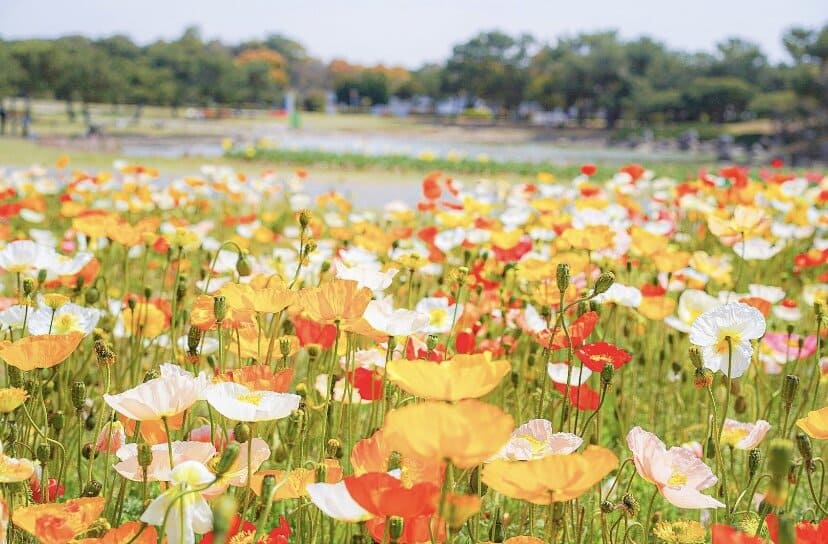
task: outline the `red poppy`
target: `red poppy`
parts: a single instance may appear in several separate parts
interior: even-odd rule
[[[359,393],[362,399],[371,401],[383,399],[383,378],[373,371],[365,368],[358,368],[348,373],[348,377],[351,384]]]
[[[597,167],[595,164],[591,164],[587,163],[589,164],[585,164],[580,167],[580,171],[583,175],[587,176],[591,176],[595,174],[597,171]]]
[[[631,164],[625,166],[621,168],[621,172],[624,172],[631,176],[632,180],[635,181],[639,179],[643,175],[646,170],[643,166],[636,164]]]
[[[442,190],[439,184],[439,181],[442,175],[442,172],[432,172],[423,179],[422,185],[422,189],[424,197],[429,200],[435,200],[441,197]]]
[[[430,226],[422,228],[418,231],[417,235],[421,240],[430,245],[434,243],[435,238],[439,231],[436,226]]]
[[[806,521],[802,521],[797,524],[795,528],[795,544],[823,544],[828,542],[828,518],[825,518],[816,524]],[[766,522],[771,540],[776,544],[778,544],[778,536],[779,522],[778,515],[771,514],[766,517]]]
[[[532,250],[532,239],[528,236],[523,236],[515,246],[506,249],[495,246],[491,247],[496,258],[500,262],[517,262],[526,254]]]
[[[593,331],[598,321],[599,317],[598,313],[594,311],[590,311],[583,314],[569,325],[568,330],[572,345],[575,348],[579,347]],[[536,337],[539,343],[543,346],[553,350],[565,348],[569,346],[569,342],[565,333],[562,327],[552,327],[539,332]]]
[[[584,383],[577,386],[570,385],[568,389],[568,395],[570,404],[578,410],[588,410],[593,411],[598,409],[600,402],[600,394]],[[553,383],[554,387],[563,395],[567,395],[567,388],[566,384]]]
[[[604,342],[597,342],[584,345],[576,349],[575,353],[578,358],[586,367],[595,372],[600,372],[606,363],[611,363],[616,370],[620,368],[633,358],[630,354],[614,345]]]
[[[280,516],[278,525],[262,538],[259,542],[265,544],[288,544],[291,531],[288,522],[284,516]],[[248,536],[251,540],[255,535],[257,528],[254,524],[247,521],[243,521],[240,516],[234,515],[231,521],[230,527],[226,536],[226,542],[234,541],[233,538],[237,536],[243,537]],[[214,534],[212,531],[205,534],[200,542],[203,544],[214,544]],[[242,538],[238,538],[240,542],[245,540]]]
[[[784,162],[781,158],[776,158],[772,160],[770,164],[772,168],[779,169],[783,167],[784,166]]]
[[[736,530],[732,527],[725,525],[719,524],[712,527],[712,544],[763,544],[764,540],[762,538],[753,536]]]
[[[455,342],[455,351],[459,354],[470,354],[474,353],[475,347],[475,334],[469,329],[465,329],[457,334]]]
[[[666,289],[660,285],[656,285],[650,283],[643,285],[640,290],[643,297],[651,297],[662,296],[666,294]]]
[[[321,345],[323,349],[329,349],[333,344],[336,337],[336,326],[333,324],[321,324],[298,315],[292,318],[296,335],[299,339],[300,343],[303,347],[309,344],[317,344]]]
[[[436,512],[440,490],[435,484],[428,482],[418,483],[409,488],[404,487],[402,481],[384,472],[371,472],[360,476],[350,476],[345,478],[344,482],[348,492],[359,505],[368,512],[376,516],[396,516],[408,519],[424,516],[430,516]]]
[[[58,498],[62,497],[65,491],[65,487],[62,485],[58,485],[57,480],[53,478],[49,478],[47,488],[47,502],[55,502]],[[43,503],[42,489],[38,478],[34,477],[29,481],[32,497],[34,503]]]
[[[435,349],[429,352],[423,343],[420,343],[417,347],[410,336],[405,349],[407,359],[412,360],[420,359],[429,360],[435,362],[441,362],[445,359],[446,346],[440,342],[435,348]]]

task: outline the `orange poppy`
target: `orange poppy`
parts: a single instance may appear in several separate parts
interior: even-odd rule
[[[352,468],[356,476],[371,472],[382,472],[389,469],[389,461],[394,451],[385,438],[382,429],[378,429],[371,437],[359,440],[351,450],[350,458]],[[401,462],[401,479],[405,485],[410,485],[419,481],[442,481],[442,467],[440,463],[435,463],[433,459],[424,462],[420,459],[404,458]]]
[[[618,466],[618,458],[611,450],[598,446],[590,446],[582,453],[575,453],[564,455],[554,455],[531,461],[513,461],[497,460],[484,467],[482,478],[487,485],[506,496],[531,502],[535,504],[549,504],[553,502],[563,502],[575,499],[587,491]]]
[[[384,472],[373,472],[358,476],[350,476],[344,479],[345,485],[352,498],[364,509],[375,516],[398,516],[404,518],[410,518],[435,514],[441,490],[431,482],[423,482],[416,484],[409,488],[405,487],[400,480]]]
[[[479,398],[491,392],[511,369],[511,363],[506,360],[491,360],[491,353],[467,355],[456,355],[451,359],[438,364],[430,361],[416,360],[400,360],[390,361],[386,368],[388,379],[408,393],[426,399],[452,401],[470,398]]]
[[[167,315],[154,304],[146,302],[138,301],[134,310],[127,307],[123,309],[122,316],[122,320],[126,329],[134,335],[141,335],[146,338],[155,338],[162,334],[166,329],[168,322]]]
[[[569,336],[569,340],[562,327],[554,327],[545,329],[536,334],[536,339],[541,345],[549,349],[561,349],[569,346],[571,339],[572,346],[576,348],[581,345],[592,332],[599,319],[598,312],[591,311],[583,314],[570,324],[568,328]]]
[[[63,504],[53,503],[41,504],[15,509],[13,523],[21,529],[33,535],[43,544],[64,544],[70,541],[78,534],[88,529],[100,516],[104,509],[105,501],[103,497],[73,499]]]
[[[514,419],[496,406],[471,399],[452,404],[432,401],[408,405],[388,413],[383,424],[384,437],[393,449],[408,457],[431,463],[435,460],[449,460],[460,468],[470,468],[483,462],[495,454],[509,439],[514,426]]]
[[[249,294],[228,286],[236,284],[230,284],[220,287],[215,296],[225,296],[226,314],[222,322],[222,329],[234,329],[244,327],[253,326],[255,322],[254,317],[255,313],[252,302],[246,295],[252,295],[252,289]],[[196,298],[191,311],[191,323],[203,331],[215,329],[218,325],[214,311],[215,297],[211,295],[200,295]]]
[[[100,538],[85,538],[73,541],[73,544],[153,544],[157,543],[157,533],[155,527],[144,524],[138,521],[133,521],[125,523],[118,528],[114,528],[108,531]]]
[[[0,358],[10,365],[24,371],[28,371],[38,368],[50,368],[66,360],[77,348],[85,335],[81,331],[68,334],[56,335],[49,334],[45,335],[29,336],[15,342],[6,344],[0,348]]]
[[[141,422],[139,432],[141,437],[149,444],[159,444],[167,441],[167,436],[162,421],[158,420],[146,420]],[[168,418],[167,423],[171,431],[179,430],[183,428],[184,412]],[[121,415],[119,419],[124,426],[126,435],[130,437],[134,436],[136,422]]]
[[[241,384],[254,391],[263,391],[284,392],[288,391],[294,374],[294,370],[290,368],[275,372],[265,365],[251,365],[240,368],[220,374],[216,377],[220,381],[228,381]]]
[[[367,288],[358,288],[358,281],[335,279],[319,286],[299,290],[296,302],[309,319],[319,322],[328,323],[338,320],[343,321],[360,319],[373,296],[371,290]]]
[[[438,517],[431,515],[405,519],[401,536],[396,542],[400,544],[429,544],[433,542],[440,544],[446,541],[446,527],[444,521]],[[387,517],[375,517],[364,523],[374,542],[382,542],[387,539]]]

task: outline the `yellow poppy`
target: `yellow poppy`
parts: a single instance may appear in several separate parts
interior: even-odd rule
[[[483,462],[495,454],[509,439],[515,424],[512,416],[503,412],[499,407],[476,400],[469,399],[453,404],[431,401],[409,405],[392,411],[386,416],[383,427],[384,437],[390,447],[402,454],[404,458],[408,456],[431,464],[436,460],[449,460],[458,468],[470,468]]]
[[[13,524],[34,536],[43,544],[64,544],[90,527],[100,516],[104,509],[105,503],[105,498],[101,497],[74,499],[61,504],[57,503],[40,504],[17,509],[14,512]]]
[[[575,453],[564,455],[553,455],[530,461],[514,461],[498,460],[486,466],[482,473],[483,482],[493,489],[509,497],[528,501],[537,504],[549,504],[553,502],[563,502],[575,499],[587,491],[618,466],[618,457],[608,449],[598,446],[590,446],[582,453]]]
[[[302,289],[298,293],[296,302],[310,320],[329,323],[335,321],[355,320],[361,318],[373,295],[369,288],[358,288],[358,282],[351,280],[343,280],[337,279],[322,284],[318,287]]]
[[[491,392],[511,369],[511,364],[506,360],[491,360],[491,353],[464,355],[456,355],[451,359],[438,364],[430,361],[414,360],[400,360],[390,361],[386,368],[388,379],[408,393],[424,399],[452,401],[481,397]]]
[[[828,406],[818,410],[809,412],[807,416],[797,420],[796,425],[811,437],[818,440],[824,440],[828,439]]]
[[[68,334],[59,335],[49,334],[45,335],[29,336],[10,344],[5,344],[0,350],[0,358],[10,365],[24,371],[28,371],[38,368],[50,368],[62,362],[72,354],[84,338],[84,332],[75,332]]]

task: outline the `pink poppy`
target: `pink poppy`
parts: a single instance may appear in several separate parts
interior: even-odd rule
[[[715,485],[719,481],[709,467],[696,457],[691,450],[681,447],[673,447],[668,450],[663,442],[655,435],[636,426],[627,434],[627,443],[633,455],[633,460],[639,475],[646,480],[656,485],[659,491],[668,502],[680,508],[696,509],[725,507],[725,505],[712,497],[702,494],[701,491]]]

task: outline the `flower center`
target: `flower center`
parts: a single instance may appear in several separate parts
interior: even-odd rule
[[[719,330],[715,349],[717,353],[727,356],[731,348],[728,343],[728,336],[730,339],[730,345],[735,346],[741,343],[741,332],[730,329],[723,328]]]
[[[447,316],[447,311],[442,308],[435,308],[429,311],[429,315],[431,324],[438,324],[442,323],[446,320]]]
[[[258,406],[262,399],[262,395],[259,393],[251,393],[247,394],[238,395],[237,399],[238,401],[247,403]]]
[[[687,475],[678,471],[674,471],[666,483],[670,486],[677,487],[681,486],[686,485],[688,480]]]
[[[65,334],[73,332],[80,332],[79,321],[77,316],[71,313],[63,313],[55,318],[52,328],[52,334]]]

